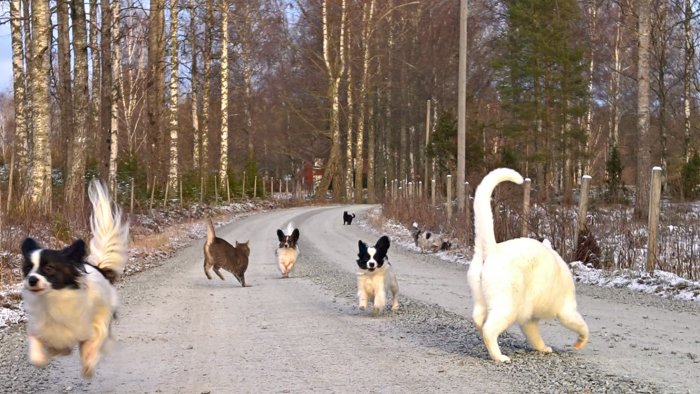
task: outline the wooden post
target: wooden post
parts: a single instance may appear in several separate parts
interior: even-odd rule
[[[181,180],[179,183],[180,207],[184,207],[183,190],[183,183]]]
[[[156,181],[156,177],[154,174],[151,190],[151,196],[149,206],[149,210],[151,210],[153,205],[154,200],[155,186]]]
[[[447,209],[447,217],[448,221],[451,220],[452,214],[452,177],[451,175],[447,175],[446,179],[447,199],[446,203]]]
[[[279,179],[279,190],[278,188],[280,195],[282,192],[282,179]]]
[[[219,199],[218,192],[218,178],[217,180],[215,176],[214,188],[215,190],[215,204],[218,204],[218,197]]]
[[[205,188],[205,184],[204,180],[205,180],[204,176],[201,176],[200,179],[200,204],[203,203]]]
[[[246,171],[243,172],[242,189],[242,197],[245,198],[246,196]]]
[[[418,192],[418,198],[422,198],[423,194],[423,183],[424,182],[420,181],[418,183],[417,194]]]
[[[134,196],[135,188],[135,181],[133,177],[131,180],[130,205],[130,212],[133,213],[134,209],[134,200],[135,194]]]
[[[413,182],[408,182],[408,189],[407,187],[408,196],[409,198],[413,198]]]
[[[425,142],[425,146],[424,161],[425,159],[424,166],[425,166],[424,171],[424,177],[426,190],[424,191],[427,196],[427,189],[429,173],[429,166],[427,152],[427,148],[430,142],[430,127],[431,101],[429,98],[426,102],[426,115]],[[422,190],[421,195],[422,197]]]
[[[285,193],[288,194],[289,192],[289,183],[287,178],[285,178]]]
[[[473,233],[472,228],[473,228],[471,216],[470,201],[469,197],[470,195],[470,186],[469,182],[465,182],[465,207],[464,211],[465,215],[465,221],[467,224],[467,238],[468,242],[472,242],[469,237]]]
[[[257,196],[257,175],[255,175],[254,178],[254,183],[253,187],[254,189],[254,193],[253,197],[256,198]]]
[[[578,235],[585,229],[586,225],[586,220],[588,205],[588,197],[591,179],[591,176],[587,175],[583,175],[581,179],[581,186],[579,199],[578,218],[574,236],[574,250],[576,249],[578,241]]]
[[[227,201],[228,204],[232,203],[231,202],[230,185],[229,179],[227,175],[225,179],[226,183]]]
[[[169,186],[170,182],[166,182],[166,186],[164,196],[163,206],[164,208],[167,207],[167,201],[169,190]]]
[[[657,166],[652,169],[652,176],[649,203],[648,234],[647,258],[646,271],[652,274],[656,266],[658,251],[658,230],[660,211],[661,178],[662,172],[662,168]]]
[[[436,203],[436,180],[434,177],[431,181],[431,203],[434,207]]]
[[[521,237],[528,237],[528,229],[530,210],[531,181],[531,178],[524,178],[524,187],[523,208],[521,224],[522,225],[521,230]]]
[[[14,149],[11,157],[10,170],[8,182],[8,192],[7,203],[6,212],[9,213],[10,211],[12,197],[13,187],[14,162],[15,158],[15,152]],[[82,202],[81,205],[82,207]]]
[[[262,197],[264,198],[266,193],[265,178],[266,177],[263,177],[262,182]]]
[[[274,198],[274,179],[272,176],[270,179],[270,188],[271,198]]]

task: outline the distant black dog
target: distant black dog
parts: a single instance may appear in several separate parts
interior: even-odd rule
[[[355,217],[356,216],[354,213],[349,215],[347,211],[344,211],[343,214],[343,224],[346,225],[351,225],[352,221]]]
[[[224,278],[220,271],[220,267],[232,273],[240,283],[242,287],[246,287],[245,277],[244,274],[247,269],[250,250],[247,242],[243,243],[236,242],[235,247],[225,240],[221,238],[216,237],[213,223],[211,219],[207,219],[208,228],[207,235],[207,240],[204,246],[204,270],[208,279],[212,279],[209,272],[211,268],[223,281]]]

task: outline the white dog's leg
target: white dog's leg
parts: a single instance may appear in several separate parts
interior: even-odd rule
[[[101,357],[101,353],[103,346],[109,335],[109,328],[112,311],[105,309],[96,315],[92,325],[93,327],[92,337],[89,339],[79,344],[82,364],[82,373],[84,377],[89,378],[93,376],[96,367]]]
[[[29,359],[32,364],[38,367],[46,366],[49,362],[50,358],[44,346],[39,339],[34,336],[29,336]]]
[[[473,313],[472,315],[474,324],[478,331],[482,334],[482,329],[487,315],[485,307],[481,298],[481,296],[474,296],[474,300]]]
[[[572,331],[576,332],[579,336],[573,347],[577,350],[579,350],[583,348],[587,342],[589,337],[589,329],[583,318],[578,311],[572,308],[563,310],[559,315],[558,318],[564,326]]]
[[[386,304],[386,293],[382,283],[382,288],[378,289],[375,294],[373,304],[373,313],[377,314],[382,312],[385,308]]]
[[[526,337],[531,346],[537,351],[547,353],[551,353],[552,351],[551,347],[546,346],[540,334],[537,320],[532,320],[527,322],[520,325],[522,331]]]
[[[364,288],[365,287],[361,285],[358,287],[360,287],[358,291],[359,303],[359,309],[361,310],[365,310],[367,306],[368,300],[368,296]]]
[[[399,293],[398,284],[395,277],[393,280],[391,287],[392,297],[392,310],[395,311],[399,309]]]
[[[499,362],[510,362],[510,358],[501,353],[498,343],[498,336],[510,326],[514,323],[514,318],[511,317],[513,313],[502,313],[505,311],[491,311],[483,326],[482,333],[484,343],[492,359]]]

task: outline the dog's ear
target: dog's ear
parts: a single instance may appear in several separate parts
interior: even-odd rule
[[[22,243],[21,248],[22,254],[26,257],[34,251],[41,248],[40,247],[32,238],[26,238]]]
[[[388,236],[384,235],[377,242],[375,246],[378,252],[382,252],[386,253],[388,250],[390,246],[390,240]]]
[[[297,242],[299,238],[300,234],[300,231],[298,229],[294,229],[291,235],[292,240],[295,242]]]
[[[62,250],[60,253],[68,259],[75,262],[82,262],[86,254],[86,245],[84,241],[78,238],[74,243],[67,247]]]
[[[284,242],[285,236],[284,232],[280,229],[278,229],[277,232],[278,239],[280,242]]]
[[[368,245],[361,240],[359,240],[358,243],[359,252],[358,256],[360,256],[366,254],[367,254]]]

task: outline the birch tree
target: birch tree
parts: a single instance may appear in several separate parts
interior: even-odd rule
[[[194,0],[190,0],[189,4],[190,14],[190,25],[191,67],[191,110],[193,137],[193,169],[199,169],[201,165],[200,160],[200,135],[198,113],[197,71],[197,46],[196,9]]]
[[[150,163],[148,167],[150,171],[157,174],[161,166],[161,147],[163,142],[161,122],[164,94],[164,0],[152,0],[148,24],[148,72],[146,88],[147,100],[146,99],[149,140],[148,150]]]
[[[90,126],[92,139],[90,142],[94,152],[94,146],[97,142],[96,137],[99,133],[100,117],[99,106],[101,94],[100,92],[101,88],[100,84],[101,72],[101,68],[98,41],[98,0],[89,0],[89,44],[92,69],[90,99]]]
[[[228,4],[227,0],[222,0],[220,6],[222,21],[221,58],[221,120],[220,141],[219,174],[219,184],[223,191],[227,183],[228,163],[228,139],[229,135],[228,124],[228,114],[229,110],[228,97],[228,84],[229,80],[228,57],[228,45],[229,41],[228,24]]]
[[[684,30],[684,54],[683,77],[683,117],[684,121],[682,154],[683,158],[683,162],[687,164],[690,160],[692,154],[691,139],[691,100],[693,99],[691,95],[691,85],[693,77],[693,61],[695,57],[692,26],[693,13],[691,0],[684,0],[684,18],[683,22]]]
[[[121,44],[120,40],[121,36],[120,31],[120,14],[121,12],[120,1],[112,1],[110,10],[111,16],[111,56],[113,60],[111,67],[110,112],[109,145],[108,184],[113,196],[116,196],[117,170],[119,147],[118,131],[119,121],[118,104],[121,93],[120,87],[122,55]]]
[[[57,77],[57,102],[59,110],[59,122],[64,138],[60,138],[61,151],[67,151],[69,142],[74,131],[73,118],[72,79],[71,74],[71,56],[69,30],[70,26],[68,0],[60,0],[56,2],[57,28],[57,58],[58,62]]]
[[[369,105],[367,95],[369,80],[369,65],[371,54],[370,42],[371,38],[371,29],[374,12],[375,4],[374,0],[364,1],[363,7],[362,30],[362,68],[359,95],[360,112],[357,121],[357,134],[355,148],[357,159],[355,177],[355,202],[361,202],[363,197],[363,174],[364,170],[363,155],[363,138],[365,130],[365,120],[367,113],[367,109]]]
[[[169,127],[170,137],[169,160],[168,182],[170,190],[177,191],[178,181],[178,87],[179,49],[177,33],[178,33],[178,19],[177,0],[170,0],[170,33],[169,37],[170,57],[170,64],[171,72],[169,86]]]
[[[637,102],[637,145],[636,178],[635,184],[636,191],[634,211],[637,218],[642,219],[647,217],[648,209],[651,161],[649,134],[650,121],[649,106],[649,62],[650,40],[650,0],[638,0],[638,58],[637,81],[638,85]]]
[[[99,127],[96,132],[98,145],[96,151],[98,155],[98,172],[103,178],[108,180],[109,186],[111,147],[111,126],[112,112],[113,66],[112,39],[113,21],[110,0],[101,0],[100,9],[101,15],[100,38],[101,80],[100,99],[100,120]]]
[[[10,5],[10,15],[12,50],[13,82],[15,127],[16,131],[16,152],[18,167],[18,183],[23,191],[26,183],[29,167],[29,131],[27,123],[25,103],[26,104],[25,72],[24,63],[25,55],[23,41],[22,22],[23,18],[21,14],[22,4],[22,0],[11,0]],[[24,25],[29,22],[25,18]]]
[[[202,50],[203,64],[203,71],[202,106],[201,139],[201,171],[200,175],[203,181],[209,170],[208,142],[209,140],[209,107],[210,97],[211,75],[211,57],[212,35],[211,28],[205,28],[204,46]],[[213,0],[207,0],[206,5],[205,26],[211,26],[213,19]]]
[[[347,95],[346,100],[347,104],[346,133],[346,145],[345,184],[345,200],[349,202],[354,200],[353,195],[353,175],[355,168],[354,163],[361,158],[355,158],[353,147],[357,145],[353,138],[353,130],[355,125],[354,110],[354,85],[352,61],[353,46],[351,32],[347,23],[340,27],[346,31],[347,43],[347,49],[345,50],[346,62],[348,65],[346,73],[347,77],[346,81],[347,85]]]
[[[68,169],[64,196],[66,204],[75,204],[81,208],[83,204],[85,164],[86,160],[86,141],[89,118],[88,66],[87,51],[88,51],[85,6],[83,0],[71,0],[71,17],[73,24],[74,80],[74,106],[73,111],[75,128],[68,149]]]
[[[330,128],[329,133],[331,146],[330,151],[322,179],[319,186],[317,198],[322,200],[333,179],[337,179],[340,156],[340,131],[339,112],[340,108],[339,87],[340,81],[343,74],[345,65],[342,54],[333,56],[331,45],[335,46],[337,44],[331,42],[332,36],[328,18],[328,0],[323,0],[322,7],[323,51],[323,56],[325,69],[328,81],[326,97],[330,105],[329,112],[329,124]],[[344,46],[345,32],[341,27],[336,52],[342,51]],[[344,26],[346,15],[346,0],[341,0],[341,21],[340,26]]]
[[[50,14],[48,2],[40,1],[32,1],[31,6],[32,35],[31,56],[29,64],[29,77],[31,88],[31,95],[29,99],[29,110],[33,115],[33,145],[30,202],[29,207],[47,214],[50,210],[52,185],[51,180],[51,156],[49,135],[49,44],[51,35]]]

